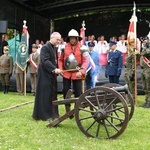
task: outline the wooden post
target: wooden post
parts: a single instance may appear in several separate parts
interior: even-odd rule
[[[85,25],[85,21],[83,19],[82,26],[82,27],[80,31],[80,35],[82,38],[81,45],[84,45],[85,35],[85,29],[86,31]],[[82,93],[86,92],[85,91],[85,79],[86,78],[82,79]]]
[[[136,52],[134,52],[134,58],[135,62],[134,67],[135,65],[134,69],[135,68],[134,72],[135,86],[135,90],[134,88],[135,92],[135,105],[137,105],[137,65],[136,56]]]
[[[82,79],[82,93],[86,92],[85,91],[85,79]]]

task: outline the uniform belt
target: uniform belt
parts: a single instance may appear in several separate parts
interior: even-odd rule
[[[111,66],[117,66],[118,64],[117,63],[109,62],[107,63]]]
[[[10,68],[10,66],[0,66],[0,68]]]

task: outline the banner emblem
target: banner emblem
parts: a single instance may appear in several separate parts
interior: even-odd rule
[[[20,53],[20,57],[26,57],[26,55],[28,52],[28,50],[26,44],[23,42],[21,42],[19,46],[18,51]]]

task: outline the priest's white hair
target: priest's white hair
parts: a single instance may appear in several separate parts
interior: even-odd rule
[[[50,37],[51,38],[52,38],[56,36],[60,36],[62,35],[58,32],[53,32]]]

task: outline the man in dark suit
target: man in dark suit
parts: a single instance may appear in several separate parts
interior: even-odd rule
[[[35,99],[34,107],[32,117],[36,120],[49,120],[49,121],[59,117],[58,111],[58,107],[53,105],[52,102],[53,101],[57,99],[57,74],[63,73],[62,72],[60,69],[56,68],[57,64],[56,50],[55,52],[54,47],[54,46],[58,45],[61,39],[61,35],[57,32],[55,32],[51,34],[50,41],[45,44],[41,49],[40,58],[40,63],[38,68],[37,77],[37,85]]]
[[[110,83],[114,83],[119,84],[119,78],[121,74],[123,63],[123,59],[122,52],[121,52],[115,48],[117,47],[116,45],[117,43],[112,41],[109,43],[110,49],[110,50],[108,54],[108,58],[106,66],[105,75],[106,79],[109,75],[109,81]]]

